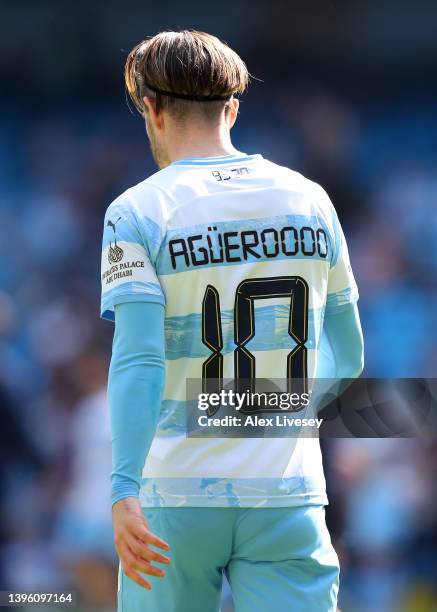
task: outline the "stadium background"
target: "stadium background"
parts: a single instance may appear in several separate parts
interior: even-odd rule
[[[154,171],[140,117],[129,114],[124,97],[122,68],[127,51],[139,40],[163,28],[190,27],[215,32],[240,53],[256,78],[243,101],[233,140],[240,150],[255,152],[296,169],[324,185],[334,201],[349,240],[352,262],[361,294],[360,306],[366,343],[366,375],[376,377],[432,377],[437,367],[436,277],[437,187],[437,4],[431,1],[235,1],[231,3],[174,2],[1,1],[0,6],[0,234],[1,254],[0,277],[0,589],[32,590],[75,589],[81,600],[81,610],[110,610],[116,582],[108,503],[109,439],[104,392],[112,329],[98,318],[100,244],[104,209],[124,189]],[[330,440],[323,446],[330,493],[329,523],[342,564],[341,608],[345,612],[430,612],[437,609],[436,577],[437,565],[437,444],[428,441],[396,440]]]

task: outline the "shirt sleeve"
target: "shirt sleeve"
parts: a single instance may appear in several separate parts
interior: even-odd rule
[[[357,303],[359,297],[358,290],[352,270],[350,262],[346,240],[335,210],[333,209],[334,247],[329,274],[327,292],[326,313],[339,312],[345,305]]]
[[[108,398],[110,413],[112,440],[112,468],[111,485],[112,503],[131,496],[138,498],[143,467],[154,437],[159,418],[162,393],[165,381],[164,321],[165,313],[163,306],[152,303],[118,304],[115,309],[115,331],[108,380]]]
[[[156,302],[165,306],[165,298],[151,258],[152,250],[149,246],[149,238],[138,218],[134,207],[121,196],[110,205],[105,216],[102,246],[101,273],[102,292],[101,297],[101,317],[114,322],[114,306],[126,302]]]

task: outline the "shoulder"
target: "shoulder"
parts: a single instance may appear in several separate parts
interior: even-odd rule
[[[161,173],[166,171],[164,170],[158,172],[137,184],[130,187],[111,202],[106,211],[105,219],[109,219],[119,214],[124,218],[140,226],[147,225],[151,223],[160,226],[164,225],[168,214],[167,212],[171,203],[170,197],[165,188],[165,183],[162,179]]]
[[[116,212],[120,212],[140,217],[149,213],[153,213],[162,196],[159,190],[155,188],[153,184],[149,183],[147,179],[127,189],[112,201],[108,207],[106,213],[107,215]]]
[[[330,212],[333,207],[331,200],[326,191],[320,184],[306,177],[302,174],[285,166],[282,166],[268,160],[265,160],[268,167],[278,184],[278,186],[284,187],[297,193],[309,200],[315,205]]]

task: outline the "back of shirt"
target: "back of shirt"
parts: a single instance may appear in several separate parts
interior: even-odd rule
[[[301,175],[265,160],[262,156],[240,154],[221,157],[179,160],[123,194],[107,208],[102,257],[102,317],[113,320],[115,304],[136,301],[156,301],[165,304],[166,360],[166,380],[159,426],[144,468],[141,496],[142,506],[277,506],[327,503],[319,443],[315,438],[188,438],[186,434],[186,380],[203,378],[270,378],[315,377],[325,312],[359,299],[350,265],[346,244],[334,208],[322,188]]]

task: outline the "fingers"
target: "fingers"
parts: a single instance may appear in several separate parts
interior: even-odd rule
[[[156,567],[151,565],[146,558],[144,558],[143,554],[137,555],[133,553],[127,546],[124,552],[124,558],[131,568],[141,571],[141,572],[158,576],[164,576],[165,572],[162,568]]]
[[[134,565],[135,569],[143,573],[151,575],[158,577],[163,577],[165,576],[165,572],[160,568],[152,565],[146,562],[140,561]]]
[[[153,587],[150,582],[144,578],[142,574],[163,577],[166,573],[161,567],[157,567],[151,563],[170,564],[170,558],[148,547],[153,546],[168,551],[170,547],[166,542],[149,531],[147,522],[140,511],[136,506],[137,499],[132,510],[123,500],[113,506],[114,536],[114,542],[125,575],[140,586],[149,590]]]
[[[146,580],[139,574],[136,572],[132,570],[126,570],[123,568],[124,574],[140,586],[147,589],[147,590],[151,590],[152,587],[150,583]]]
[[[169,564],[170,560],[168,557],[148,548],[144,541],[138,539],[134,537],[130,537],[126,541],[126,543],[130,549],[136,556],[144,559],[150,561],[154,561],[160,563]]]
[[[143,574],[147,574],[152,575],[159,577],[163,577],[166,573],[161,568],[153,566],[145,561],[141,559],[136,558],[130,562],[128,569],[138,571]]]
[[[127,576],[141,586],[148,589],[152,588],[151,584],[138,573],[152,575],[158,577],[162,577],[166,574],[162,569],[152,565],[143,559],[137,557],[131,552],[127,546],[123,546],[119,552],[120,558],[124,573]]]
[[[145,554],[140,555],[142,556],[148,560],[160,563],[169,564],[171,560],[167,557],[163,555],[152,550],[146,548],[145,553]]]
[[[144,526],[144,529],[140,530],[135,534],[138,539],[142,540],[144,543],[153,545],[164,550],[169,550],[170,546],[163,540],[151,532]]]

